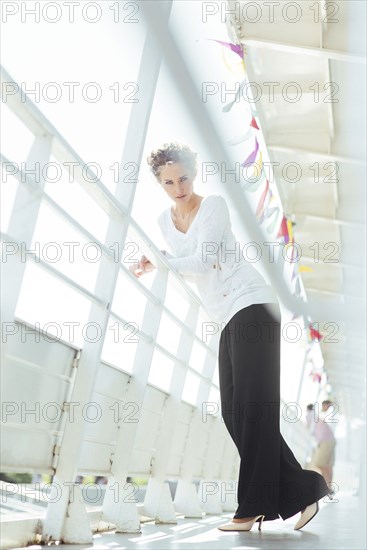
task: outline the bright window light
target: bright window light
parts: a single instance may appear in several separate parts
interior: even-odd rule
[[[162,313],[158,332],[156,342],[173,354],[176,355],[177,353],[179,342],[181,335],[181,328],[169,317],[164,313]]]
[[[193,373],[189,371],[187,373],[183,391],[182,396],[182,400],[187,402],[193,405],[196,405],[200,382],[200,378]]]
[[[101,357],[102,360],[119,368],[127,372],[131,373],[133,369],[136,350],[139,340],[139,336],[136,332],[136,326],[129,324],[123,324],[111,315],[109,319],[105,336]]]
[[[173,373],[174,364],[172,360],[164,355],[159,350],[155,349],[153,355],[152,363],[150,368],[148,382],[161,389],[168,392],[169,390]]]
[[[57,213],[48,204],[43,201],[40,208],[35,229],[30,247],[30,250],[39,250],[41,259],[91,292],[94,292],[97,278],[101,255],[101,249],[93,242],[91,242]],[[54,300],[63,300],[64,298],[61,292],[55,296]]]
[[[68,342],[81,349],[86,339],[93,342],[101,338],[101,327],[87,325],[91,303],[88,299],[62,281],[51,275],[32,261],[28,261],[26,267],[21,289],[15,313],[15,317],[28,322],[58,339]]]
[[[22,168],[22,163],[25,163],[30,152],[35,136],[29,129],[7,105],[3,98],[1,106],[1,152],[7,159],[10,162],[16,163],[18,170]]]
[[[48,178],[45,185],[45,193],[49,196],[80,224],[101,242],[105,243],[106,236],[109,219],[107,214],[102,208],[69,173],[64,165],[51,155],[50,159],[50,163],[55,163],[56,169]]]

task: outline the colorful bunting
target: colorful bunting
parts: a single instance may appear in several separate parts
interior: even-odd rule
[[[260,151],[258,164],[256,161],[257,155],[259,151],[259,144],[255,134],[255,148],[241,165],[241,167],[246,167],[250,165],[254,165],[254,174],[256,177],[255,181],[248,181],[243,185],[241,185],[242,189],[252,192],[256,192],[265,180],[265,187],[260,197],[256,210],[256,216],[260,224],[273,218],[265,230],[271,234],[274,230],[281,211],[279,205],[272,205],[276,202],[276,198],[271,189],[268,181],[263,170],[263,164],[262,151]],[[218,43],[235,53],[241,58],[244,71],[246,76],[241,83],[235,95],[235,99],[222,108],[222,112],[229,112],[235,103],[239,101],[242,93],[248,82],[247,73],[244,58],[244,49],[242,44],[235,44],[213,39],[207,39]],[[281,239],[284,244],[284,248],[290,246],[292,250],[291,261],[293,261],[296,248],[294,238],[292,221],[283,213],[277,235],[277,239]],[[251,114],[251,121],[248,128],[245,133],[228,141],[228,145],[237,145],[246,141],[252,136],[252,129],[259,130],[256,118],[258,116],[251,104],[246,104]],[[312,272],[313,268],[303,265],[297,266],[295,262],[291,277],[291,283],[295,278],[294,293],[296,296],[301,297],[302,291],[300,273],[305,272]],[[315,342],[319,342],[323,337],[320,333],[313,325],[309,316],[305,320],[305,325],[307,328],[308,345],[305,354],[307,356]],[[322,374],[313,368],[310,374],[314,382],[321,383],[322,379]],[[232,68],[228,64],[222,51],[224,62],[228,69],[233,72]],[[293,313],[292,321],[301,315]]]

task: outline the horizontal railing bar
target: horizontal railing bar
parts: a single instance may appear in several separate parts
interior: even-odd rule
[[[83,442],[93,443],[93,444],[106,446],[115,448],[114,447],[116,446],[116,440],[111,441],[103,440],[97,440],[96,438],[90,437],[84,437],[83,440]],[[117,428],[117,424],[116,422],[116,426]]]
[[[5,461],[1,464],[2,470],[3,471],[9,472],[24,473],[39,473],[52,475],[56,472],[54,472],[54,468],[50,467],[25,467],[19,468],[19,466],[15,466],[12,464],[8,464],[7,465]]]
[[[102,307],[107,307],[107,305],[104,301],[64,274],[60,271],[59,271],[51,265],[40,258],[36,253],[32,252],[27,252],[27,259],[31,260],[42,268],[69,285],[72,288],[79,291],[80,294],[89,299],[96,304]],[[1,238],[5,238],[9,240],[4,242],[10,242],[18,245],[18,250],[16,253],[18,256],[20,253],[21,243],[20,243],[10,235],[4,232],[0,232]]]
[[[5,422],[1,421],[0,424],[3,428],[8,427],[12,429],[20,430],[29,432],[45,434],[50,435],[57,437],[62,437],[63,432],[59,430],[51,430],[39,428],[33,428],[28,424],[24,422],[16,423],[18,422]],[[62,416],[59,421],[62,422]],[[27,413],[32,415],[32,412]]]

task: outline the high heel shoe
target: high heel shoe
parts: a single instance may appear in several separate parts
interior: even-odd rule
[[[319,510],[319,506],[317,500],[316,502],[306,507],[302,513],[301,512],[301,516],[296,524],[294,528],[294,530],[298,530],[305,526],[318,512]]]
[[[239,522],[231,522],[218,527],[218,529],[225,531],[250,531],[254,523],[260,518],[259,526],[258,528],[259,532],[261,530],[262,522],[265,517],[264,515],[257,515],[254,519],[246,522],[241,523]]]

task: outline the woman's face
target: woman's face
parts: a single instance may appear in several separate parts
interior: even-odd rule
[[[190,170],[186,168],[184,164],[180,163],[174,163],[170,164],[168,163],[161,169],[160,176],[160,183],[164,190],[166,192],[170,199],[176,202],[176,204],[189,202],[193,192],[193,182],[195,177]]]

